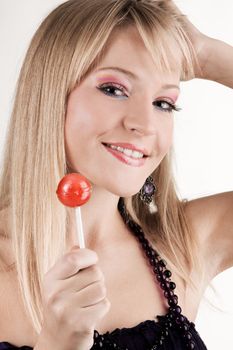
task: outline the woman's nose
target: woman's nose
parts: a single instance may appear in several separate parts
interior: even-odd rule
[[[158,123],[159,123],[156,117],[156,113],[155,108],[152,104],[151,100],[149,101],[141,101],[130,103],[126,111],[125,110],[125,114],[123,122],[126,129],[136,132],[143,135],[152,135],[156,134],[158,127]]]

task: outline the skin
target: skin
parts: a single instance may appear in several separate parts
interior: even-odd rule
[[[85,238],[90,247],[95,248],[92,242],[96,244],[111,240],[111,236],[119,235],[119,227],[122,221],[117,210],[117,203],[120,196],[127,197],[131,196],[139,191],[146,179],[158,166],[171,147],[173,135],[173,114],[165,111],[169,106],[166,102],[161,109],[161,100],[174,104],[178,98],[179,92],[180,71],[177,67],[170,73],[161,73],[156,68],[136,29],[130,28],[113,36],[107,52],[99,67],[88,75],[81,84],[73,90],[69,97],[66,119],[65,130],[66,149],[70,165],[74,171],[79,172],[88,178],[94,186],[91,198],[82,208],[82,212],[85,232]],[[139,168],[122,163],[103,148],[102,142],[127,142],[146,149],[149,154],[144,165]],[[125,88],[123,92],[116,89],[113,96],[108,96],[96,88],[101,85],[112,82]],[[110,69],[101,70],[107,67],[119,67],[130,71],[135,74],[136,78],[130,77],[124,73]],[[178,87],[163,87],[167,84],[171,84]],[[109,227],[114,228],[112,233],[109,232]],[[155,100],[157,106],[152,105]]]

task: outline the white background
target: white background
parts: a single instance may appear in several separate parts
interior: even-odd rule
[[[181,96],[177,102],[183,110],[175,115],[175,130],[174,137],[176,160],[174,167],[181,196],[189,199],[232,190],[233,186],[233,163],[232,159],[233,143],[233,90],[213,82],[201,80],[194,80],[181,84]],[[14,89],[18,73],[26,48],[33,33],[44,16],[52,9],[63,1],[53,0],[0,0],[0,152],[2,152],[7,123],[12,105]],[[209,288],[206,293],[209,300],[223,310],[219,311],[209,306],[203,299],[196,322],[197,328],[209,350],[232,350],[233,306],[233,269],[229,269],[214,279],[213,283],[220,297],[214,296]],[[200,30],[210,36],[224,40],[233,45],[233,2],[229,0],[175,0],[178,5]]]

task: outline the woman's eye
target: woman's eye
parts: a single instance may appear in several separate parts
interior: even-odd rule
[[[109,96],[116,97],[128,97],[126,93],[125,94],[125,89],[123,86],[113,83],[106,83],[96,87],[105,94]],[[181,109],[174,104],[165,100],[158,100],[153,102],[153,105],[161,110],[165,112],[180,111]]]
[[[117,96],[116,97],[118,96],[121,97],[128,96],[125,93],[124,88],[120,85],[111,83],[105,83],[98,87],[97,88],[101,91],[107,95],[115,97],[113,96]]]
[[[174,104],[165,100],[158,100],[154,102],[153,101],[153,105],[157,107],[163,111],[168,112],[176,111],[180,111],[181,109]]]

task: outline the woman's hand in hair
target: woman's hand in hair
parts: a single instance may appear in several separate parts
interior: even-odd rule
[[[50,350],[89,350],[92,346],[95,327],[98,322],[106,315],[110,308],[110,303],[106,297],[106,290],[103,273],[97,265],[98,257],[94,251],[87,249],[72,248],[71,251],[62,256],[46,274],[43,283],[43,325],[35,350],[39,350],[43,349]]]
[[[203,78],[204,67],[205,67],[207,61],[208,55],[206,51],[206,44],[208,40],[208,37],[200,31],[199,30],[189,19],[186,15],[182,13],[173,1],[171,1],[172,6],[174,9],[175,14],[177,14],[180,18],[183,23],[183,27],[185,31],[186,34],[191,42],[193,46],[196,57],[196,63],[194,67],[194,74],[196,75],[192,76],[187,74],[186,75],[184,80],[190,80],[194,78]]]
[[[185,31],[193,45],[195,53],[196,53],[197,63],[194,68],[194,76],[187,75],[184,80],[189,80],[194,78],[198,78],[210,80],[214,81],[227,86],[233,89],[233,47],[225,42],[210,37],[199,31],[184,14],[183,15],[172,0],[171,3],[174,8],[174,12],[180,16],[184,26]]]

